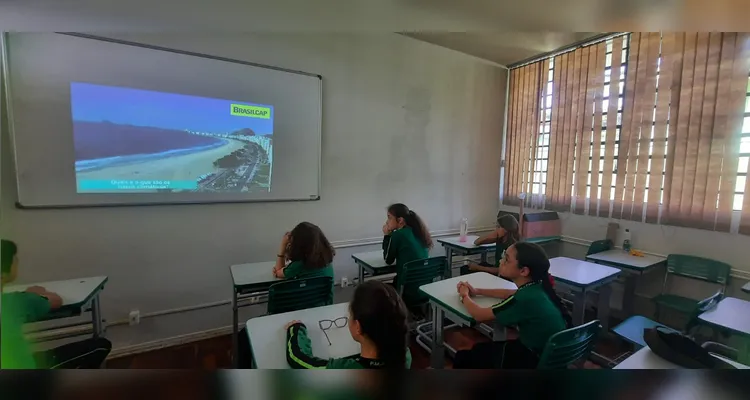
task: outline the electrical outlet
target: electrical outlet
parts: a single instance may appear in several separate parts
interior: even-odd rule
[[[347,277],[342,277],[341,280],[341,287],[348,287],[349,285],[349,281]]]
[[[132,310],[129,314],[129,325],[131,326],[138,325],[140,322],[140,311],[138,310]]]

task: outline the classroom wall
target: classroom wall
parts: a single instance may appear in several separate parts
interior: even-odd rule
[[[108,321],[125,320],[129,311],[136,308],[145,313],[229,300],[232,291],[228,265],[274,259],[281,235],[303,219],[320,225],[335,246],[343,247],[334,263],[337,277],[357,275],[349,255],[360,246],[379,241],[388,203],[405,202],[425,218],[431,230],[437,233],[455,232],[462,217],[468,218],[471,226],[492,226],[497,207],[506,77],[506,70],[463,54],[395,34],[223,34],[212,35],[162,34],[116,36],[124,39],[317,73],[323,75],[323,145],[321,201],[312,202],[232,204],[43,210],[19,210],[14,207],[16,182],[6,128],[2,130],[2,195],[0,199],[0,234],[18,241],[22,263],[20,281],[39,281],[108,274],[109,282],[103,296],[103,310]],[[216,325],[230,320],[228,308],[214,309]],[[176,323],[192,324],[194,317]]]

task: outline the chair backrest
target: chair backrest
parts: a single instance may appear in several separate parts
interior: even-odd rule
[[[404,264],[403,269],[398,272],[395,281],[397,290],[408,307],[412,307],[426,303],[429,299],[419,292],[419,287],[433,282],[442,279],[447,267],[447,260],[445,256],[436,257],[412,261]]]
[[[597,240],[591,243],[589,247],[586,256],[610,250],[613,248],[613,244],[612,240],[608,239],[602,240]]]
[[[596,340],[601,329],[601,324],[597,319],[586,324],[571,328],[560,332],[550,337],[542,353],[538,367],[540,369],[555,369],[566,368],[571,364],[578,360],[587,356],[593,348]]]
[[[275,314],[309,308],[317,307],[332,304],[331,293],[333,282],[333,278],[325,276],[320,277],[304,278],[275,283],[269,287],[267,314]]]
[[[725,286],[728,284],[731,268],[729,264],[711,259],[688,255],[678,254],[669,254],[667,260],[667,273],[670,274],[719,284]]]

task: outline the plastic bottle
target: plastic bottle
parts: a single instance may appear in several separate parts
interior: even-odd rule
[[[623,250],[627,252],[630,252],[631,248],[631,234],[629,230],[630,229],[625,229],[623,245]]]
[[[461,221],[460,228],[460,234],[459,241],[462,242],[466,242],[467,238],[468,228],[468,219],[464,217]]]

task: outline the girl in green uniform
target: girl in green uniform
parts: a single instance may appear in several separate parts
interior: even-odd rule
[[[411,364],[411,357],[407,344],[407,312],[403,302],[393,288],[378,281],[369,281],[357,286],[353,298],[350,303],[347,323],[352,339],[361,344],[361,353],[353,357],[334,359],[323,359],[313,356],[312,349],[306,326],[300,321],[291,321],[286,325],[287,345],[285,346],[287,361],[292,368],[305,369],[409,369]]]
[[[518,288],[514,291],[502,289],[488,289],[474,288],[467,282],[460,282],[457,287],[462,302],[473,318],[483,322],[495,320],[500,324],[506,326],[518,326],[519,338],[514,340],[476,344],[471,350],[457,352],[454,362],[454,368],[535,368],[548,339],[553,335],[571,326],[571,318],[553,288],[554,282],[549,273],[550,263],[543,249],[534,243],[518,242],[507,249],[500,265],[499,272],[501,276],[514,282]],[[477,295],[504,298],[501,302],[489,308],[480,307],[471,298]]]
[[[387,208],[387,220],[383,227],[384,238],[382,246],[385,261],[389,264],[397,263],[397,277],[403,276],[402,271],[404,264],[412,261],[424,259],[429,257],[429,249],[433,244],[429,231],[421,218],[404,204],[396,203]]]
[[[322,276],[334,277],[332,263],[335,252],[332,246],[319,227],[309,222],[301,222],[290,232],[286,233],[282,239],[273,272],[274,276],[279,278],[290,279],[308,278]],[[333,304],[333,286],[332,284],[329,300],[326,304]],[[285,264],[288,259],[289,263]]]
[[[468,269],[473,272],[481,271],[490,273],[494,275],[498,275],[498,269],[504,253],[508,248],[520,240],[519,225],[518,221],[510,213],[497,217],[496,225],[496,229],[492,232],[476,239],[474,245],[480,245],[494,243],[496,244],[495,257],[495,266],[485,263],[480,264],[472,263],[469,264]]]

